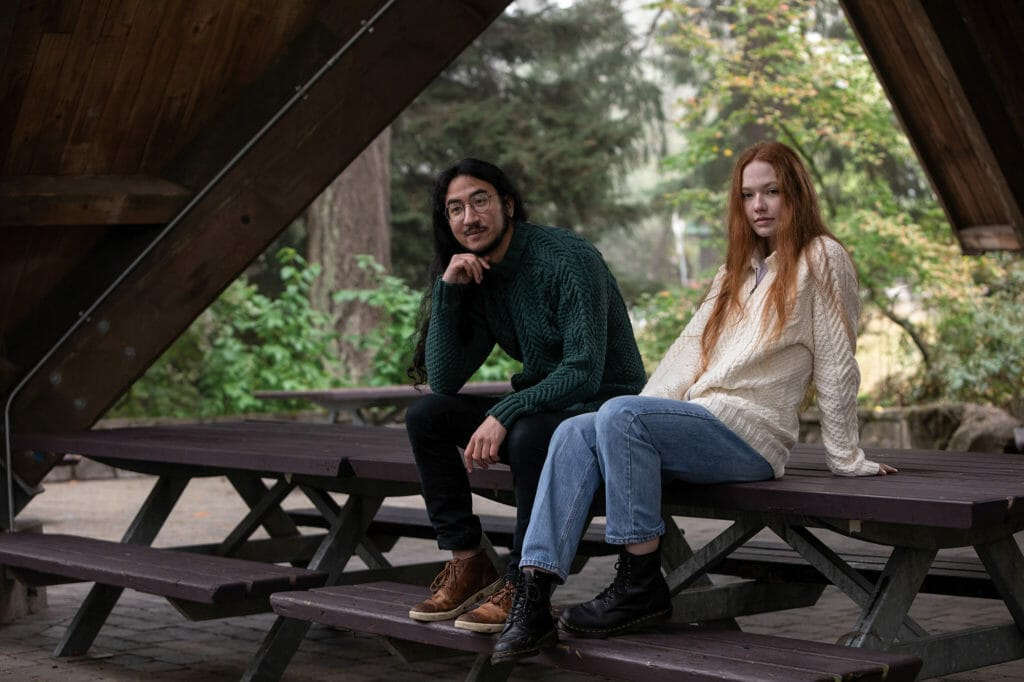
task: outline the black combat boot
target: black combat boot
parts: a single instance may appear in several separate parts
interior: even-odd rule
[[[666,620],[672,613],[671,595],[667,584],[661,572],[659,549],[647,555],[632,555],[622,549],[616,567],[617,574],[611,585],[589,602],[566,608],[559,619],[559,627],[576,636],[600,638],[621,633],[650,624]]]
[[[557,632],[551,612],[550,596],[554,583],[554,575],[540,571],[532,572],[522,571],[516,584],[515,593],[506,623],[494,646],[490,662],[496,664],[513,661],[538,654],[541,649],[553,646],[557,643]]]

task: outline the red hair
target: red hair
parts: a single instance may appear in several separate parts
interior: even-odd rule
[[[765,332],[774,318],[769,341],[777,339],[784,327],[792,307],[800,258],[806,246],[819,237],[827,237],[839,242],[823,221],[816,192],[805,164],[793,150],[780,142],[770,141],[756,144],[739,155],[733,170],[728,202],[726,271],[711,314],[702,336],[701,363],[697,377],[707,368],[711,354],[727,324],[737,322],[743,314],[742,286],[749,272],[750,261],[755,252],[768,256],[768,240],[754,233],[745,212],[742,191],[742,174],[747,165],[756,160],[768,163],[774,169],[782,202],[778,225],[774,235],[776,277],[767,295],[767,308],[762,312],[761,327]],[[812,267],[811,272],[815,279],[820,281],[822,275]]]

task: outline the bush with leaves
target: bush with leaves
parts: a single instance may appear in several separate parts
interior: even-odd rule
[[[281,294],[274,299],[264,295],[243,276],[230,285],[224,292],[129,390],[107,416],[114,417],[171,416],[193,417],[243,413],[302,407],[300,402],[285,404],[257,400],[253,395],[254,390],[293,390],[328,387],[331,383],[335,334],[326,315],[313,309],[309,302],[310,285],[319,274],[319,267],[307,263],[294,249],[282,249],[277,255],[280,266]]]
[[[1003,254],[970,261],[979,289],[973,296],[951,298],[943,302],[941,316],[937,316],[932,344],[933,361],[915,379],[912,398],[930,400],[940,397],[958,401],[992,403],[1005,409],[1024,420],[1024,263],[1018,255]]]
[[[647,372],[650,374],[689,321],[704,293],[704,289],[679,287],[641,295],[633,309],[632,314],[637,343]]]

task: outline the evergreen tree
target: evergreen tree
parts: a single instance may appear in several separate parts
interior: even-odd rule
[[[393,265],[395,273],[418,285],[424,282],[430,233],[429,194],[437,171],[467,156],[495,162],[517,181],[535,221],[571,228],[593,238],[614,227],[627,226],[641,209],[623,196],[621,182],[628,170],[657,148],[662,114],[659,89],[645,69],[638,41],[616,0],[581,0],[567,9],[540,2],[539,7],[509,9],[427,88],[394,122],[392,155]]]

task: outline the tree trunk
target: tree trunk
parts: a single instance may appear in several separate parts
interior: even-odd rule
[[[356,255],[368,254],[390,271],[390,128],[383,131],[307,208],[308,260],[322,265],[322,275],[314,285],[311,295],[313,307],[329,313],[339,334],[338,353],[347,378],[361,384],[366,378],[372,358],[348,340],[352,336],[362,337],[372,333],[380,319],[379,310],[358,302],[336,303],[331,298],[339,289],[359,289],[373,287],[371,274],[357,267]]]

